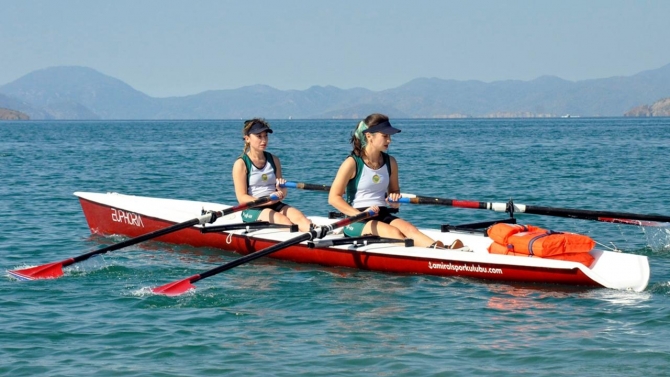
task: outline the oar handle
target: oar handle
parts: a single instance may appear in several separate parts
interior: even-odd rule
[[[356,215],[349,217],[345,218],[334,223],[328,225],[322,226],[318,228],[320,233],[316,238],[322,238],[329,232],[335,229],[346,226],[353,223],[363,220],[376,215],[377,213],[372,210],[366,210]]]
[[[275,193],[270,195],[261,197],[253,201],[245,203],[240,204],[226,209],[222,211],[217,212],[220,216],[224,216],[232,213],[237,212],[262,205],[270,202],[280,200],[280,199]]]
[[[418,196],[413,194],[408,194],[402,193],[401,198],[397,201],[388,200],[391,202],[405,203],[420,204],[428,204],[449,206],[463,208],[486,209],[491,209],[487,207],[489,203],[483,202],[452,199],[431,197]]]
[[[283,184],[280,184],[280,187],[293,188],[306,190],[323,191],[330,191],[330,186],[326,185],[312,184],[308,183],[294,182],[288,181]]]

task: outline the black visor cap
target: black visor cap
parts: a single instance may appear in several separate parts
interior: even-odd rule
[[[259,134],[266,131],[269,133],[273,133],[273,130],[263,123],[255,122],[247,132],[246,134],[248,135],[253,134]]]
[[[385,122],[380,123],[365,130],[363,133],[374,133],[379,132],[386,135],[392,135],[400,132],[402,131],[398,129],[393,127],[388,121],[383,121]]]

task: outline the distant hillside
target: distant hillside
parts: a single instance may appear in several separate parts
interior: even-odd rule
[[[13,110],[8,109],[0,108],[0,120],[28,120],[29,116],[23,113]]]
[[[634,108],[625,113],[624,116],[631,117],[670,117],[670,97],[668,97],[657,101],[651,105],[642,105]]]
[[[133,119],[150,118],[161,109],[154,99],[136,90],[119,80],[102,74],[92,69],[83,67],[53,67],[32,72],[13,82],[0,87],[0,93],[26,102],[41,109],[50,117],[57,119]]]
[[[670,64],[658,69],[646,71],[629,77],[614,77],[573,82],[547,75],[530,81],[513,80],[490,82],[445,80],[437,78],[418,78],[398,87],[380,91],[371,91],[363,88],[341,89],[331,86],[315,86],[305,90],[280,90],[264,85],[258,85],[226,90],[213,90],[182,97],[154,98],[138,91],[121,81],[86,67],[54,67],[35,71],[0,87],[0,107],[15,109],[29,115],[33,119],[237,119],[259,116],[271,119],[284,118],[361,118],[372,112],[384,112],[395,118],[524,117],[549,117],[567,114],[583,116],[619,116],[640,103],[647,103],[670,96]]]
[[[0,108],[9,109],[20,112],[24,114],[30,115],[31,118],[38,119],[53,119],[53,117],[48,114],[42,109],[40,107],[36,107],[24,101],[1,94],[0,95]]]

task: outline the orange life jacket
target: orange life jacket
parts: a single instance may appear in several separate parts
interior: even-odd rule
[[[530,225],[524,225],[500,223],[494,225],[488,229],[488,235],[493,241],[506,249],[506,255],[510,252],[515,254],[532,255],[540,257],[549,257],[562,254],[587,253],[595,247],[595,241],[588,236],[572,233],[555,232]],[[502,253],[498,246],[495,246],[497,253]],[[488,252],[493,252],[490,247]]]
[[[526,232],[545,231],[547,230],[531,225],[512,224],[504,223],[498,223],[490,227],[487,231],[488,236],[496,242],[505,245],[508,243],[508,236],[522,232]]]
[[[595,259],[590,253],[586,252],[582,252],[578,253],[572,253],[558,254],[542,258],[551,259],[571,261],[578,262],[583,264],[589,268]],[[497,243],[498,242],[493,242],[488,249],[490,253],[495,254],[511,255],[515,256],[530,257],[538,257],[535,255],[530,255],[527,253],[518,253],[510,250],[507,246]]]

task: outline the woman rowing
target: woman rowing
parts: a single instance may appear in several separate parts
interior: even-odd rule
[[[249,202],[271,194],[277,195],[280,200],[265,206],[249,209],[242,212],[243,222],[266,221],[273,223],[290,225],[296,223],[302,232],[310,230],[311,222],[301,211],[281,201],[286,197],[287,189],[278,186],[286,182],[282,177],[280,159],[266,151],[269,135],[273,131],[265,120],[258,118],[245,121],[242,132],[245,144],[242,155],[235,161],[232,171],[236,197],[240,204]]]
[[[381,114],[371,114],[357,125],[351,138],[353,151],[342,163],[332,184],[329,194],[329,204],[349,217],[369,208],[379,213],[368,221],[354,223],[343,228],[345,235],[353,237],[370,234],[393,238],[412,238],[416,246],[425,247],[444,247],[443,242],[433,240],[407,221],[392,215],[388,207],[397,208],[398,204],[393,202],[401,197],[400,193],[397,162],[394,158],[386,153],[391,142],[391,135],[402,132],[390,124],[388,116]],[[457,239],[450,248],[461,248],[463,243]],[[347,202],[343,197],[346,191]]]

